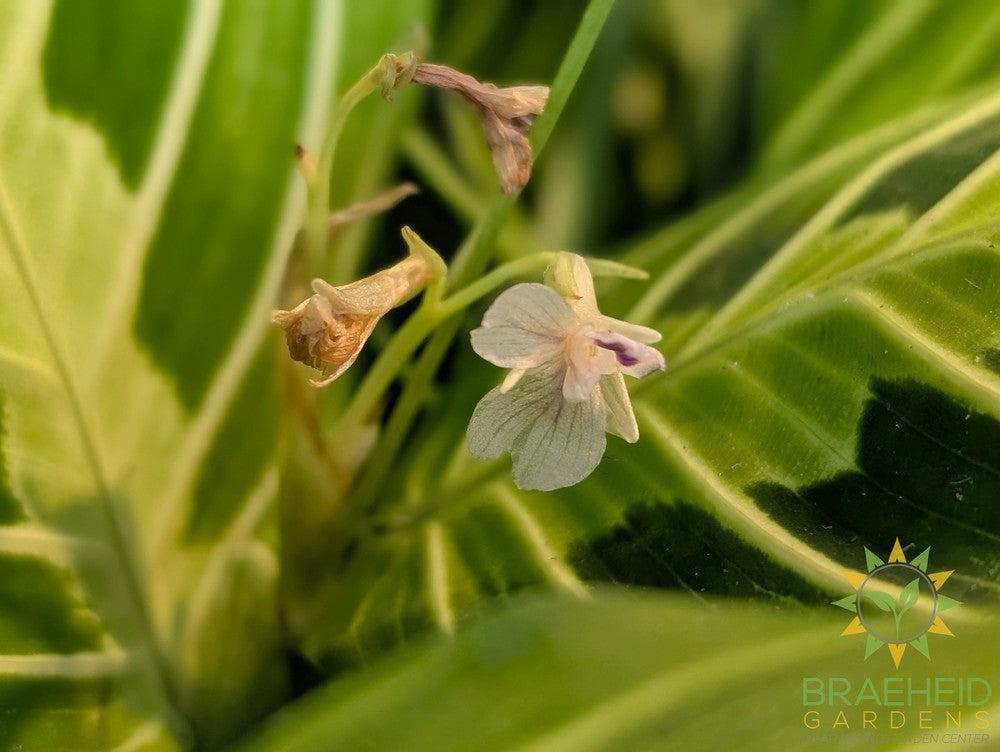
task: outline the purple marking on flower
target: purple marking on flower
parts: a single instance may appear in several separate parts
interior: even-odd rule
[[[615,353],[617,361],[623,366],[628,367],[634,366],[639,362],[638,358],[628,352],[628,346],[622,342],[610,342],[595,338],[594,342],[601,347]]]

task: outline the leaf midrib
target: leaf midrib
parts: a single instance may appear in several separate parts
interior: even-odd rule
[[[902,42],[934,7],[932,0],[910,0],[892,7],[853,45],[824,79],[787,119],[766,148],[761,162],[768,164],[795,154],[816,130],[815,124],[828,117],[839,100],[871,70],[896,50],[898,44]]]
[[[54,367],[53,376],[65,392],[87,464],[98,492],[99,504],[106,526],[110,556],[116,561],[139,622],[141,643],[154,666],[157,681],[176,718],[182,718],[174,676],[156,634],[146,589],[114,503],[105,464],[100,455],[96,435],[86,415],[81,394],[56,333],[56,325],[48,320],[28,249],[18,229],[12,205],[0,185],[0,227],[38,324]],[[192,6],[184,36],[185,44],[179,56],[165,106],[160,116],[153,148],[154,157],[144,176],[140,190],[140,222],[134,226],[117,272],[119,283],[112,290],[121,290],[123,294],[111,298],[106,308],[108,325],[102,329],[96,352],[103,352],[120,321],[120,314],[131,300],[142,250],[164,200],[189,131],[191,115],[203,85],[203,74],[213,48],[221,10],[219,0],[204,0]],[[41,374],[48,375],[48,370],[38,361],[22,359]],[[95,368],[100,366],[104,357],[94,357]],[[174,132],[181,124],[184,131],[179,135]]]
[[[751,318],[738,328],[730,330],[688,353],[683,349],[666,374],[637,383],[632,390],[633,395],[646,392],[662,382],[692,367],[696,367],[706,358],[739,341],[809,315],[813,310],[822,311],[824,306],[831,306],[842,302],[843,293],[864,293],[860,284],[852,287],[851,283],[860,283],[887,270],[906,267],[917,261],[967,252],[976,245],[982,250],[1000,253],[984,242],[968,240],[957,244],[941,245],[936,243],[886,263],[861,270],[850,270],[835,277],[809,296],[801,295],[781,306],[767,306],[768,313]],[[974,371],[992,382],[987,371],[978,368]],[[1000,390],[1000,380],[994,389]],[[995,387],[987,387],[990,392]]]
[[[119,564],[132,605],[139,618],[142,642],[154,667],[162,692],[178,713],[177,695],[170,669],[157,639],[145,593],[122,526],[118,518],[103,462],[100,457],[95,437],[87,419],[81,398],[53,324],[49,322],[28,252],[17,226],[13,211],[0,177],[0,230],[29,300],[59,380],[65,391],[74,424],[80,439],[85,459],[92,473],[100,501],[99,506],[105,519],[111,549]]]
[[[235,339],[222,359],[208,388],[199,410],[183,435],[172,479],[159,502],[153,528],[158,532],[150,555],[154,561],[161,559],[177,536],[184,513],[183,505],[189,494],[199,468],[248,368],[268,326],[267,312],[277,294],[305,205],[305,188],[296,167],[290,164],[287,174],[282,209],[272,237],[272,242],[260,280]],[[336,79],[342,26],[333,0],[322,0],[314,5],[309,57],[304,64],[304,94],[296,129],[305,143],[317,141],[328,116],[329,99]]]
[[[222,0],[199,0],[190,6],[183,38],[183,46],[178,57],[157,126],[150,157],[138,191],[133,219],[121,246],[120,257],[101,318],[105,323],[96,335],[89,383],[93,382],[107,364],[110,346],[115,336],[125,336],[123,332],[130,324],[138,298],[141,268],[189,137],[195,109],[205,83],[205,74],[215,46],[222,9]]]
[[[979,93],[994,91],[1000,82],[999,77],[976,89],[976,97],[965,94],[919,110],[867,132],[840,146],[835,147],[810,161],[769,187],[699,240],[658,278],[627,313],[625,318],[640,323],[649,323],[656,310],[660,309],[692,274],[717,253],[728,248],[727,243],[736,238],[744,228],[751,227],[770,211],[814,181],[827,175],[877,144],[890,144],[895,142],[896,135],[925,123],[941,123],[939,119],[943,114],[956,111],[964,112],[963,106],[980,100]]]
[[[955,116],[917,135],[878,159],[845,185],[786,242],[765,263],[712,317],[707,323],[682,349],[682,353],[695,350],[723,331],[735,319],[758,304],[760,295],[767,290],[767,285],[804,251],[815,238],[828,229],[891,170],[929,149],[1000,115],[1000,93],[995,92],[992,96]]]

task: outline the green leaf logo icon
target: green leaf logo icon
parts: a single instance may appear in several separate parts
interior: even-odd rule
[[[866,659],[886,644],[897,669],[907,647],[911,646],[929,659],[928,634],[954,636],[940,614],[961,603],[940,593],[941,588],[952,574],[953,570],[928,573],[929,547],[908,562],[897,537],[887,562],[865,547],[866,572],[848,570],[843,573],[856,592],[833,602],[838,606],[854,613],[855,617],[842,632],[842,636],[861,634],[867,635]],[[879,614],[892,614],[892,622]]]

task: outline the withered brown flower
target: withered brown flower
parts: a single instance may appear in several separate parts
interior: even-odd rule
[[[314,294],[291,310],[276,310],[272,312],[272,321],[284,330],[289,353],[292,358],[323,372],[323,379],[310,381],[314,386],[321,387],[331,383],[352,365],[380,319],[390,310],[413,297],[433,279],[443,277],[447,268],[439,256],[409,227],[404,227],[402,233],[410,251],[409,256],[391,267],[344,286],[333,286],[321,279],[314,279],[312,283]]]
[[[499,88],[490,83],[483,83],[471,76],[443,65],[419,62],[413,69],[412,82],[457,92],[473,105],[480,115],[486,138],[504,193],[513,194],[522,188],[530,178],[533,161],[532,145],[527,135],[534,120],[544,109],[549,93],[549,87],[537,85]]]

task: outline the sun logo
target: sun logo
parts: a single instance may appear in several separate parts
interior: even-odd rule
[[[930,547],[911,561],[907,561],[897,538],[886,563],[865,547],[867,573],[848,570],[842,572],[856,592],[832,603],[856,614],[840,636],[867,634],[865,660],[886,644],[897,670],[908,645],[929,659],[928,634],[954,636],[940,614],[962,603],[939,593],[941,588],[955,570],[927,574]]]

